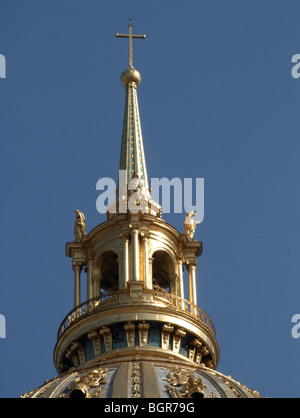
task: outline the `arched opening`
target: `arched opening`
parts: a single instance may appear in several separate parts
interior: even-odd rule
[[[189,396],[189,397],[193,399],[202,399],[204,398],[204,394],[201,392],[196,391]]]
[[[79,389],[75,389],[70,393],[69,397],[72,399],[79,399],[86,398],[86,394],[81,390]]]
[[[112,292],[119,290],[119,270],[118,257],[113,251],[108,251],[101,256],[100,261],[100,272],[101,276],[100,283],[100,295],[103,295],[107,293]]]
[[[161,250],[154,252],[153,257],[152,272],[153,288],[155,289],[156,286],[168,292],[172,293],[176,293],[176,281],[174,265],[172,260],[169,254],[164,251]]]

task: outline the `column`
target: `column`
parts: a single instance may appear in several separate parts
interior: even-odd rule
[[[148,258],[148,271],[149,285],[149,289],[152,290],[153,290],[153,264],[154,258]]]
[[[129,280],[129,238],[126,236],[124,236],[123,239],[123,271],[122,276],[123,274],[122,282],[120,282],[120,290],[128,288],[127,287],[127,283]]]
[[[133,229],[131,233],[132,243],[132,281],[138,281],[140,280],[139,273],[139,230],[135,229]]]
[[[92,275],[93,265],[93,261],[90,257],[87,262],[87,300],[91,299],[92,297]]]
[[[80,283],[81,265],[77,263],[73,265],[74,275],[74,307],[80,305]]]
[[[197,298],[196,279],[196,264],[190,264],[189,266],[188,264],[189,278],[189,282],[190,298],[190,302],[195,305],[197,305]]]
[[[145,286],[147,289],[151,289],[152,287],[150,283],[149,282],[149,256],[148,258],[149,250],[149,241],[147,236],[144,236],[144,262],[145,280]]]
[[[184,298],[184,288],[183,271],[183,264],[182,260],[178,260],[178,267],[179,285],[179,295],[183,300]]]

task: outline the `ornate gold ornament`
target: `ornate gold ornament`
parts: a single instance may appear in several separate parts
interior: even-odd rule
[[[112,335],[111,331],[108,327],[104,326],[100,331],[99,333],[103,338],[104,339],[105,351],[108,352],[112,350]]]
[[[209,396],[205,396],[204,391],[206,387],[201,378],[195,376],[191,371],[177,367],[173,367],[165,370],[169,370],[169,375],[163,379],[169,382],[169,384],[165,386],[172,398],[217,398],[213,391]]]
[[[139,363],[134,363],[132,366],[132,392],[133,398],[140,398],[142,393],[141,384],[141,364]]]
[[[61,394],[59,398],[97,398],[101,397],[104,389],[108,382],[107,377],[108,369],[99,368],[87,372],[79,376],[68,385],[66,391]]]
[[[144,321],[138,325],[139,330],[140,346],[142,346],[147,345],[148,339],[148,334],[150,326],[149,324]]]
[[[136,326],[133,323],[129,322],[124,327],[126,333],[127,343],[128,347],[133,347],[135,344],[135,330]]]
[[[174,326],[173,326],[170,324],[164,324],[162,330],[162,348],[167,349],[169,348],[170,338],[171,333],[174,331]]]

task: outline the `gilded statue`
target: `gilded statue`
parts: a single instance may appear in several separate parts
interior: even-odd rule
[[[189,239],[193,239],[196,229],[197,225],[201,222],[199,221],[195,221],[194,218],[197,212],[191,211],[187,214],[186,215],[184,224],[185,228],[184,231],[184,235]]]
[[[76,217],[74,225],[74,234],[75,242],[81,242],[83,238],[87,235],[86,230],[86,222],[84,214],[81,211],[77,210],[75,211]]]

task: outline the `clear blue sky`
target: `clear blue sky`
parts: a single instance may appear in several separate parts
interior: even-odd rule
[[[0,51],[7,59],[7,79],[0,79],[0,147],[1,217],[0,256],[0,311],[7,319],[7,339],[0,339],[0,397],[17,397],[57,375],[52,359],[58,326],[73,305],[73,275],[70,259],[65,257],[65,242],[73,240],[74,209],[80,209],[86,214],[88,231],[106,219],[96,212],[96,181],[103,176],[117,179],[125,91],[119,77],[128,64],[128,41],[115,39],[115,32],[127,32],[128,18],[132,16],[135,33],[147,33],[146,41],[135,41],[133,62],[144,78],[138,90],[145,150],[149,177],[205,178],[205,220],[197,229],[196,238],[203,241],[204,247],[197,274],[199,304],[213,320],[221,350],[221,359],[218,370],[269,397],[300,397],[299,341],[291,337],[291,317],[299,312],[300,232],[299,114],[300,80],[291,78],[292,56],[300,53],[300,4],[298,0],[155,0],[149,1],[125,0],[0,0]],[[183,232],[184,215],[164,215],[166,220]]]

